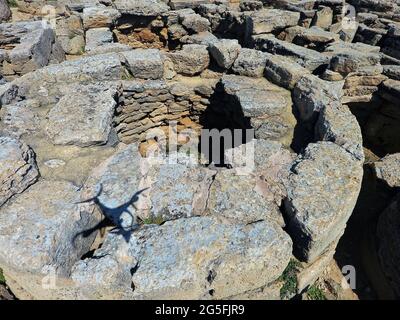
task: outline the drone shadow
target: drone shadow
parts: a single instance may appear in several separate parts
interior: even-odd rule
[[[132,232],[137,229],[136,219],[132,213],[129,209],[132,205],[136,210],[137,208],[135,204],[139,199],[140,194],[141,194],[149,188],[146,188],[136,192],[128,201],[121,205],[115,208],[111,208],[103,204],[99,198],[103,191],[103,187],[104,186],[100,185],[100,189],[96,196],[92,198],[78,202],[76,204],[85,203],[94,203],[98,208],[104,218],[98,224],[91,228],[78,233],[74,236],[73,241],[74,246],[77,238],[81,236],[84,238],[91,236],[95,232],[104,228],[113,226],[114,228],[109,231],[115,234],[122,235],[126,242],[129,242]],[[132,218],[132,223],[130,227],[125,227],[122,225],[124,221],[122,217],[123,213],[127,213]]]

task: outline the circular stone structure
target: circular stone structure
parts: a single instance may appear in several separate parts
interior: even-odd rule
[[[5,45],[0,44],[0,68],[4,82],[0,88],[0,266],[12,291],[18,298],[37,299],[289,299],[312,285],[331,261],[359,197],[363,176],[365,134],[371,145],[377,144],[371,132],[383,124],[370,121],[365,127],[354,107],[359,104],[375,103],[376,92],[393,105],[400,96],[396,68],[384,68],[380,48],[361,40],[363,33],[332,26],[339,23],[343,5],[335,1],[324,1],[324,7],[303,8],[299,1],[283,1],[287,6],[276,8],[254,1],[147,1],[128,0],[111,2],[91,1],[58,1],[57,24],[49,28],[34,21],[0,23],[0,35],[5,35]],[[284,273],[295,259],[301,266],[294,292],[283,292]],[[384,162],[376,174],[396,184],[396,177],[386,173]],[[33,50],[23,60],[19,54],[25,47]],[[388,241],[381,230],[387,221],[379,223],[382,242]],[[379,112],[393,111],[387,103]],[[388,273],[397,272],[389,260]],[[397,150],[391,143],[385,150]],[[381,258],[388,254],[381,248]]]

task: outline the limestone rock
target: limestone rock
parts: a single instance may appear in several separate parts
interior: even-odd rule
[[[300,65],[288,58],[283,56],[277,55],[267,54],[266,58],[265,77],[269,80],[275,84],[283,87],[292,90],[304,75],[310,74],[310,71],[304,68]]]
[[[73,241],[77,234],[94,226],[97,221],[96,215],[85,215],[76,203],[79,199],[78,188],[67,181],[48,181],[42,180],[30,188],[22,195],[18,196],[1,208],[0,221],[0,266],[7,272],[18,275],[17,282],[23,280],[20,284],[28,289],[36,287],[34,294],[38,297],[50,297],[51,293],[41,286],[42,279],[53,268],[56,275],[64,277],[68,276],[72,266],[85,253],[89,250],[95,234],[87,238],[78,237]]]
[[[112,8],[90,7],[85,9],[84,7],[82,17],[83,25],[86,30],[88,29],[97,28],[110,27],[114,25],[116,21],[122,14],[117,10]]]
[[[264,79],[257,79],[233,75],[224,75],[222,79],[222,83],[227,94],[232,97],[232,107],[238,104],[242,111],[245,117],[250,118],[250,122],[255,131],[256,139],[271,139],[276,141],[280,141],[284,144],[288,145],[292,139],[293,131],[296,122],[292,110],[292,104],[289,92],[272,84]]]
[[[292,168],[292,173],[289,177],[288,188],[288,197],[285,202],[288,225],[288,229],[294,240],[297,255],[308,262],[312,262],[326,250],[330,244],[343,234],[347,222],[355,206],[360,190],[363,173],[362,164],[341,147],[330,142],[320,142],[308,146],[303,154],[299,156]]]
[[[254,77],[262,77],[264,73],[265,68],[267,59],[267,55],[264,53],[253,49],[241,48],[238,56],[232,68],[234,72],[238,74],[243,76]]]
[[[344,82],[330,82],[322,80],[313,75],[309,74],[302,77],[293,90],[293,99],[296,107],[300,114],[300,117],[304,120],[308,120],[315,116],[315,114],[327,106],[334,102],[339,102],[343,94],[343,90],[342,90]]]
[[[319,118],[315,127],[317,140],[330,141],[335,143],[341,146],[350,153],[357,159],[364,162],[363,144],[363,140],[360,127],[356,118],[351,112],[348,107],[339,103],[334,103],[323,108],[320,113]]]
[[[46,130],[53,143],[57,145],[67,145],[71,144],[83,147],[98,144],[105,144],[108,140],[110,134],[113,115],[116,106],[117,86],[109,86],[102,84],[97,85],[71,85],[69,93],[63,96],[60,100],[49,112]]]
[[[268,33],[279,30],[284,29],[291,26],[297,25],[300,18],[300,13],[291,11],[280,10],[274,9],[263,9],[251,13],[245,18],[245,22],[246,34],[250,35],[254,35]]]
[[[169,10],[169,6],[162,0],[115,0],[114,5],[118,11],[124,14],[129,14],[139,16],[157,16],[161,14],[165,13]]]
[[[255,49],[266,51],[270,53],[289,57],[293,61],[306,68],[312,71],[324,65],[328,65],[330,60],[328,56],[313,50],[280,40],[270,35],[258,35],[253,37]]]
[[[209,48],[211,55],[215,60],[219,66],[225,69],[230,69],[233,64],[238,56],[240,51],[241,47],[236,40],[223,39],[211,44]]]
[[[90,51],[105,44],[108,44],[113,42],[113,35],[109,28],[105,27],[103,28],[97,28],[91,29],[86,32],[86,42],[85,51],[91,52]]]
[[[39,174],[35,159],[35,155],[32,149],[28,146],[15,138],[8,136],[0,136],[0,208],[9,199],[14,195],[21,193],[37,181]]]
[[[167,54],[174,64],[174,68],[176,72],[185,75],[195,75],[200,73],[206,69],[210,63],[210,59],[208,51],[206,46],[202,45],[193,44],[183,45],[182,50]]]
[[[399,164],[400,166],[400,153],[388,155],[379,161],[374,163],[373,166],[377,178],[385,181],[391,188],[400,187]]]
[[[106,299],[112,297],[114,291],[120,298],[156,299],[168,296],[171,299],[193,299],[206,298],[221,299],[264,286],[278,278],[289,261],[291,253],[291,240],[274,222],[263,221],[248,225],[234,224],[226,224],[213,217],[195,217],[165,223],[161,227],[151,226],[133,233],[129,243],[125,243],[124,239],[116,235],[110,235],[96,257],[79,262],[75,265],[72,277],[83,293],[83,297],[88,298]]]
[[[127,62],[130,71],[133,77],[143,79],[159,79],[163,77],[164,73],[164,64],[165,58],[159,50],[155,49],[137,49],[131,51],[123,52],[122,54],[125,58]]]

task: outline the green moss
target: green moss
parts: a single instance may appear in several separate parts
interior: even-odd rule
[[[307,291],[307,295],[310,300],[326,300],[326,298],[322,290],[320,289],[314,284],[309,287]]]
[[[17,0],[7,0],[8,5],[11,7],[18,7],[18,5],[16,1]]]
[[[297,274],[300,270],[301,266],[300,262],[294,259],[291,259],[288,265],[278,280],[284,282],[283,285],[280,290],[280,295],[281,299],[286,299],[290,298],[297,293],[297,289],[298,285],[297,280]]]
[[[2,269],[0,267],[0,285],[4,285],[5,283],[5,277],[4,277]]]
[[[155,217],[153,217],[147,218],[143,220],[143,224],[155,224],[160,225],[164,223],[165,222],[163,218],[159,216]]]

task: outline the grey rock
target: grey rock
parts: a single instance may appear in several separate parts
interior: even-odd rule
[[[373,164],[373,168],[375,172],[377,178],[382,180],[386,182],[391,188],[400,187],[399,164],[400,166],[400,153],[388,155],[379,161]]]
[[[280,212],[277,204],[263,196],[262,181],[258,177],[240,175],[233,169],[231,170],[223,170],[218,172],[211,186],[208,204],[211,214],[217,216],[221,216],[238,222],[247,224],[263,220],[274,221],[283,226],[284,224],[283,218]]]
[[[232,68],[234,72],[238,74],[243,76],[254,77],[261,77],[263,76],[267,60],[267,54],[263,52],[253,49],[241,48],[238,56]]]
[[[396,65],[387,65],[383,66],[383,73],[390,78],[394,80],[400,80],[400,66]]]
[[[296,122],[292,110],[292,105],[290,92],[273,84],[266,80],[233,75],[224,75],[221,81],[226,93],[232,97],[232,103],[239,105],[245,117],[249,117],[252,126],[255,130],[256,139],[270,139],[281,142],[286,145],[290,144],[293,134],[293,129]]]
[[[219,40],[216,36],[209,32],[203,32],[195,34],[186,36],[185,36],[180,39],[181,43],[188,44],[197,44],[209,46],[213,43],[217,42]]]
[[[312,71],[324,65],[328,65],[330,60],[329,56],[323,54],[316,51],[283,41],[277,39],[271,35],[258,35],[253,37],[255,49],[266,51],[270,53],[289,57],[293,61],[306,68]]]
[[[328,7],[323,7],[315,13],[315,14],[311,23],[311,25],[326,29],[330,27],[332,25],[333,19],[333,12],[332,8]]]
[[[85,51],[91,52],[90,51],[105,44],[108,44],[113,42],[113,35],[109,28],[105,27],[103,28],[97,28],[91,29],[86,32],[86,42]]]
[[[294,62],[289,58],[282,56],[278,55],[266,54],[266,58],[265,77],[269,80],[275,84],[290,90],[293,89],[303,76],[311,73],[309,70]]]
[[[204,18],[197,14],[190,14],[188,15],[184,15],[184,16],[181,23],[188,31],[196,33],[205,32],[209,31],[210,26],[210,22],[205,18]]]
[[[111,8],[93,7],[83,8],[82,19],[83,25],[86,30],[89,29],[95,28],[110,27],[114,25],[121,14],[118,10]]]
[[[219,66],[225,69],[230,69],[233,64],[238,56],[240,51],[241,47],[236,39],[232,40],[228,39],[223,39],[216,42],[212,43],[209,47],[210,54],[215,60]]]
[[[6,21],[10,19],[12,14],[7,1],[5,0],[0,0],[0,23]]]
[[[67,145],[71,144],[83,147],[98,144],[105,144],[108,140],[110,134],[113,116],[116,105],[116,100],[118,89],[115,85],[107,84],[92,84],[88,85],[73,85],[67,89],[69,93],[62,97],[58,103],[49,111],[46,130],[53,143],[57,145]]]
[[[361,51],[350,49],[344,48],[340,50],[339,49],[335,50],[332,57],[330,65],[331,70],[346,75],[352,72],[356,72],[358,70],[362,67],[374,66],[380,63],[380,56],[378,53]]]
[[[343,94],[343,89],[344,81],[330,82],[321,79],[316,76],[310,74],[302,77],[293,90],[293,100],[302,120],[311,120],[319,111],[333,103],[340,101]]]
[[[378,248],[378,255],[381,267],[386,278],[396,297],[400,296],[400,284],[399,280],[400,274],[398,260],[400,257],[400,242],[398,230],[400,223],[400,219],[399,211],[400,207],[399,202],[400,200],[398,194],[393,201],[384,211],[380,216],[377,228],[377,235],[379,247]]]
[[[122,52],[122,54],[125,58],[127,62],[128,67],[133,77],[143,79],[159,79],[163,77],[164,73],[164,65],[165,57],[159,50],[155,49],[137,49],[132,51]]]
[[[0,138],[0,208],[5,203],[13,196],[21,193],[38,180],[39,174],[35,159],[35,155],[32,149],[22,142],[12,137],[2,135]]]
[[[327,106],[321,110],[315,129],[316,133],[316,139],[319,141],[331,141],[341,146],[356,158],[362,162],[364,161],[363,140],[361,129],[355,116],[351,112],[348,107],[339,103],[334,103]]]
[[[53,267],[56,275],[67,277],[74,263],[78,261],[82,255],[88,251],[93,241],[94,234],[88,238],[78,237],[73,241],[75,236],[79,233],[94,226],[98,221],[96,215],[85,215],[76,203],[79,199],[78,188],[68,182],[62,181],[48,181],[42,180],[30,188],[23,194],[18,196],[1,208],[0,222],[0,263],[1,267],[14,273],[21,274],[26,280],[19,285],[29,287],[34,285],[26,279],[30,278],[33,283],[37,281],[36,277],[43,278]],[[34,292],[38,298],[44,293],[48,298],[51,294],[44,288],[40,288],[40,283],[38,285],[40,292]]]
[[[343,148],[331,142],[321,142],[308,145],[303,154],[299,156],[292,168],[292,173],[289,177],[288,188],[288,197],[285,201],[288,225],[288,229],[294,240],[297,254],[301,259],[310,262],[316,260],[329,246],[333,242],[343,234],[346,224],[355,206],[360,191],[363,172],[362,164]]]
[[[124,14],[128,14],[140,16],[157,16],[165,13],[169,10],[169,6],[162,0],[115,0],[114,5],[117,10]]]
[[[266,201],[273,202],[280,207],[282,201],[286,196],[285,182],[289,174],[295,154],[291,152],[278,142],[259,139],[255,139],[240,146],[225,151],[226,163],[230,165],[235,170],[237,174],[246,178],[246,176],[258,178],[257,185],[255,189],[263,195]]]
[[[253,12],[249,12],[249,14],[245,16],[245,32],[248,36],[269,33],[276,31],[282,30],[288,27],[292,26],[297,25],[300,18],[300,13],[296,12],[276,9],[264,9]]]
[[[182,50],[167,54],[174,64],[174,68],[176,72],[185,75],[196,75],[200,73],[206,69],[210,63],[210,59],[208,51],[206,46],[202,45],[193,44],[183,45]]]
[[[76,264],[72,276],[76,284],[82,290],[84,298],[106,299],[115,296],[126,299],[156,299],[167,296],[171,299],[194,299],[207,298],[220,299],[261,287],[277,279],[289,261],[291,253],[291,240],[277,224],[265,221],[248,225],[226,224],[213,217],[195,217],[165,223],[160,227],[151,226],[133,233],[128,245],[120,236],[110,235],[101,249],[93,259],[87,259]],[[136,271],[131,275],[132,268]],[[130,282],[124,281],[131,278]]]

